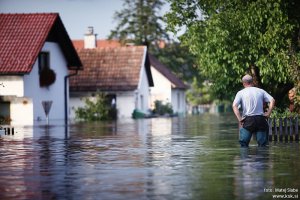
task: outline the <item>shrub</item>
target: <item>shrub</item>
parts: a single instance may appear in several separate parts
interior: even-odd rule
[[[107,101],[105,94],[100,93],[96,94],[94,101],[88,98],[85,99],[85,105],[84,107],[80,107],[75,110],[76,118],[81,120],[88,121],[94,121],[107,120],[112,118],[110,114],[112,113],[112,109],[113,109]]]
[[[173,114],[173,109],[171,104],[169,103],[163,104],[162,101],[157,100],[153,103],[155,103],[155,107],[153,111],[154,114],[164,115],[165,114]]]

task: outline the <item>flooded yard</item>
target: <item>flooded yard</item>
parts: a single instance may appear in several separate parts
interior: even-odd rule
[[[274,195],[284,195],[291,198],[298,198],[300,186],[300,162],[299,143],[270,143],[269,148],[257,148],[254,140],[248,149],[240,148],[238,142],[238,130],[236,121],[233,114],[215,115],[206,115],[169,118],[159,118],[136,120],[122,120],[115,122],[81,123],[75,123],[67,127],[60,125],[29,127],[15,127],[15,135],[0,135],[0,199],[17,200],[22,199],[69,199],[140,200],[211,199],[274,199]]]

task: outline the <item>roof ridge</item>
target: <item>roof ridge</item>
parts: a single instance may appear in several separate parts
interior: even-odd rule
[[[43,12],[27,13],[23,12],[25,13],[0,13],[0,15],[27,15],[25,16],[32,15],[59,15],[59,13],[57,12],[48,12],[50,13]]]

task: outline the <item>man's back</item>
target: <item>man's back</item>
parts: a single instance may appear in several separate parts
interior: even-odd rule
[[[272,98],[268,93],[261,89],[256,87],[247,87],[242,90],[238,92],[235,98],[234,102],[241,105],[243,110],[243,117],[246,116],[263,115],[264,113],[263,106],[264,102],[269,102],[273,99]]]

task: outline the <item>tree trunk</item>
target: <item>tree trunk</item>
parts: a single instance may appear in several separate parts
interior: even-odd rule
[[[252,64],[252,65],[249,66],[249,72],[253,78],[254,87],[255,86],[261,88],[262,88],[261,78],[260,75],[259,68],[256,66]]]

